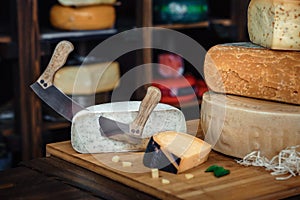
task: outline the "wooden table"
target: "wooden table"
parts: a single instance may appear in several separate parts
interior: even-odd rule
[[[246,167],[238,165],[233,158],[225,156],[216,152],[211,152],[208,161],[202,165],[188,171],[196,176],[192,179],[188,180],[184,179],[184,174],[177,175],[161,172],[159,179],[153,180],[148,172],[142,173],[132,173],[124,172],[108,167],[95,159],[95,155],[85,154],[79,154],[74,151],[69,141],[47,145],[48,157],[36,159],[21,163],[19,167],[0,172],[0,199],[107,199],[141,199],[145,200],[150,199],[300,199],[300,177],[294,177],[285,181],[276,181],[273,176],[262,168],[258,167]],[[214,177],[211,173],[204,173],[205,169],[211,164],[218,164],[232,171],[229,175],[219,178]],[[188,131],[197,131],[200,138],[201,136],[201,129],[198,125],[198,120],[187,121]],[[171,180],[171,184],[165,185],[161,184],[160,180],[162,177]]]

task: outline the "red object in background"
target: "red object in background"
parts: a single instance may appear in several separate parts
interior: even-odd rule
[[[180,103],[188,102],[189,101],[196,100],[197,98],[195,91],[196,81],[196,79],[191,75],[185,75],[187,76],[183,76],[176,78],[172,78],[156,80],[153,81],[152,85],[160,89],[162,94],[161,100],[160,102],[169,104],[173,105],[177,105]]]
[[[198,80],[197,79],[196,84],[195,90],[199,99],[202,98],[203,94],[208,91],[208,88],[204,80]]]
[[[159,66],[158,71],[161,76],[168,78],[173,78],[181,76],[183,74],[184,68],[183,59],[179,56],[178,55],[169,53],[164,53],[166,54],[160,54],[158,57]]]

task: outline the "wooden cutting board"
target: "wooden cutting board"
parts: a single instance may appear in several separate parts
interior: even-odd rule
[[[161,199],[254,199],[276,199],[285,198],[291,196],[300,195],[300,177],[294,177],[288,180],[282,181],[276,181],[274,177],[262,167],[245,167],[236,163],[235,159],[218,153],[213,151],[210,153],[208,161],[201,165],[186,172],[194,175],[193,179],[187,180],[183,174],[177,175],[160,171],[160,177],[156,179],[151,178],[150,170],[144,167],[142,163],[143,152],[127,153],[114,153],[92,154],[81,154],[74,151],[69,140],[64,142],[48,144],[46,148],[48,156],[54,156],[99,174],[105,176],[134,188],[152,195]],[[230,170],[230,174],[223,177],[217,178],[211,173],[204,172],[209,166],[214,164],[219,165]],[[121,163],[112,163],[111,158],[115,155],[119,155],[122,161],[129,161],[134,164],[130,167],[123,168]],[[187,122],[188,131],[198,131],[201,138],[201,131],[198,120]],[[165,185],[160,182],[162,178],[168,179],[171,183]]]

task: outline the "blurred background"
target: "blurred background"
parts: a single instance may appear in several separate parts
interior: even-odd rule
[[[74,75],[88,54],[97,44],[114,35],[138,27],[161,27],[178,31],[194,39],[207,50],[211,47],[221,43],[243,41],[248,41],[247,28],[247,12],[248,0],[121,0],[107,0],[105,4],[73,6],[65,4],[69,1],[46,0],[13,0],[9,1],[1,1],[0,10],[0,110],[0,170],[16,166],[21,160],[27,160],[45,155],[45,144],[70,139],[70,123],[58,115],[46,105],[33,93],[29,87],[39,76],[48,64],[56,44],[60,41],[66,39],[74,44],[75,49],[70,55],[63,70],[59,71],[55,77],[55,83],[65,94],[76,96],[76,100],[85,106],[91,106],[93,101],[98,104],[110,101],[111,92],[117,87],[124,87],[118,79],[135,66],[145,63],[157,63],[168,66],[172,69],[171,71],[164,67],[152,68],[145,74],[138,74],[131,84],[136,84],[141,77],[155,83],[161,90],[163,95],[162,102],[178,107],[178,102],[185,102],[179,107],[187,114],[196,107],[201,108],[201,96],[207,89],[205,82],[201,76],[190,63],[174,53],[155,49],[146,49],[130,52],[116,59],[105,74],[107,82],[97,85],[96,92],[85,88],[75,94],[71,90],[74,84]],[[103,67],[103,63],[110,61],[105,58],[90,58],[84,62],[90,66],[85,74],[83,80],[94,81],[93,70]],[[141,100],[146,89],[142,87],[132,95],[132,100]],[[151,42],[151,36],[144,36],[144,42]],[[176,93],[161,85],[166,85],[176,89]],[[189,85],[182,81],[179,76],[188,81]],[[135,42],[133,38],[128,38],[129,41]],[[81,17],[88,14],[89,18]]]

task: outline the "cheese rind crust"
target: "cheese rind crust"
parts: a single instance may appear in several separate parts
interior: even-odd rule
[[[63,6],[56,4],[50,10],[50,22],[53,27],[64,30],[89,30],[108,29],[113,27],[115,23],[116,17],[115,8],[110,5],[98,5],[79,7]]]
[[[300,144],[300,106],[286,104],[254,99],[252,98],[240,97],[232,95],[217,94],[217,93],[208,92],[204,94],[201,106],[201,125],[205,135],[205,141],[213,145],[213,149],[224,154],[239,158],[242,158],[253,151],[260,151],[262,156],[264,156],[270,159],[284,149],[290,146],[294,146]]]
[[[106,4],[112,4],[116,3],[116,0],[58,0],[58,1],[61,5],[68,6],[85,6],[89,5]]]
[[[246,42],[244,43],[233,43],[217,45],[209,49],[206,56],[204,66],[204,74],[206,82],[209,88],[215,92],[231,94],[243,96],[263,99],[295,104],[300,104],[300,52],[296,51],[277,51],[271,50]]]

